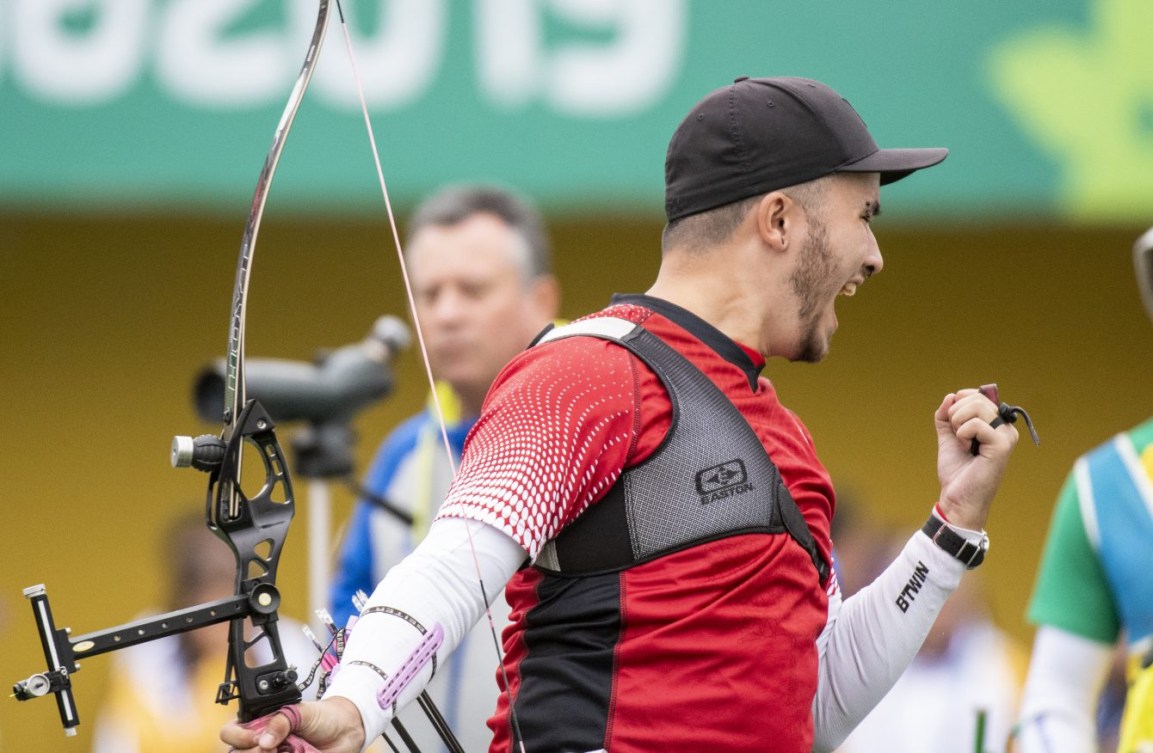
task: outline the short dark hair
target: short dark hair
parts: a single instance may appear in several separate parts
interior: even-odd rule
[[[520,195],[508,189],[492,185],[475,184],[450,186],[435,193],[420,204],[411,215],[407,227],[408,241],[422,228],[430,226],[453,226],[474,215],[483,213],[495,215],[526,240],[528,251],[526,275],[529,279],[549,274],[551,270],[551,247],[542,216],[532,203]]]
[[[667,224],[662,234],[662,250],[677,247],[706,248],[730,238],[747,214],[766,194],[759,194],[708,210],[676,219]],[[820,201],[830,176],[824,176],[814,180],[780,189],[784,193],[800,204],[807,213],[819,214]]]
[[[712,209],[675,219],[667,224],[662,234],[662,250],[678,247],[699,248],[709,247],[732,236],[748,212],[762,197],[758,195],[740,200]]]

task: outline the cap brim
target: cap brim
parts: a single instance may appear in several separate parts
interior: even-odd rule
[[[943,161],[948,155],[948,148],[907,148],[905,149],[880,149],[864,158],[837,168],[836,172],[876,172],[881,174],[880,184],[884,185],[897,181],[918,170],[934,166]]]

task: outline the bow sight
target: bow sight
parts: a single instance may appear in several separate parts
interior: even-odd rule
[[[277,612],[281,597],[275,583],[277,564],[294,510],[291,484],[271,420],[259,403],[252,399],[242,411],[229,440],[199,438],[191,465],[211,474],[207,504],[208,525],[235,553],[238,570],[235,596],[72,638],[70,628],[56,629],[44,585],[37,585],[23,590],[32,605],[48,670],[14,684],[14,696],[21,701],[55,693],[63,727],[67,735],[74,735],[79,718],[71,686],[71,675],[81,668],[78,660],[221,622],[230,621],[228,661],[225,680],[217,690],[217,703],[239,700],[239,717],[246,721],[302,699],[295,668],[288,667],[277,631]],[[241,458],[257,456],[263,461],[264,479],[257,494],[248,497],[239,486]],[[253,652],[261,648],[272,658],[268,662],[252,665]],[[174,444],[183,446],[185,438],[178,437]],[[244,454],[245,445],[254,451]]]

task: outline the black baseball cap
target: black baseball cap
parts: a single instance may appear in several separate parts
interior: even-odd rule
[[[666,183],[665,200],[667,220],[674,220],[763,193],[813,180],[835,172],[880,172],[882,185],[897,181],[915,171],[941,163],[949,152],[944,148],[879,149],[860,116],[840,94],[819,81],[793,77],[760,78],[739,77],[730,85],[713,91],[698,102],[678,126],[669,143],[665,167]]]

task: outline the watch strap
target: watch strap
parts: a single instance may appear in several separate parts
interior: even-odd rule
[[[931,515],[921,529],[934,543],[951,556],[965,564],[968,569],[974,569],[983,562],[988,548],[988,536],[982,532],[982,538],[975,542],[968,539],[955,531],[936,515]]]

